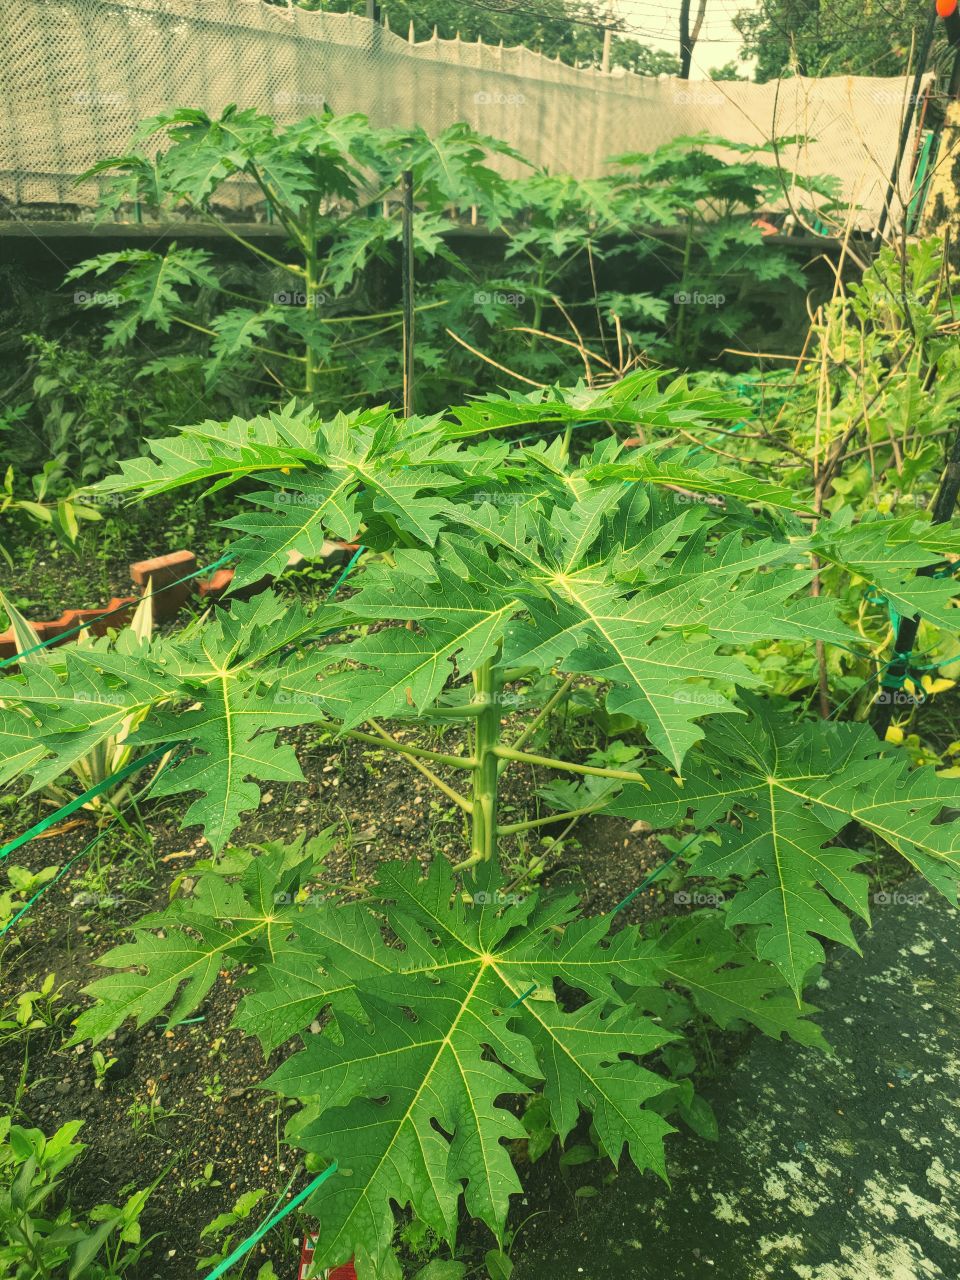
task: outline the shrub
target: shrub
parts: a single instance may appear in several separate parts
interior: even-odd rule
[[[195,795],[183,821],[200,824],[219,851],[260,799],[259,782],[301,779],[294,748],[277,740],[281,729],[312,723],[409,760],[467,817],[471,854],[458,866],[385,863],[367,902],[301,902],[316,856],[298,845],[216,865],[101,962],[117,971],[89,988],[97,1003],[80,1017],[75,1038],[101,1039],[126,1018],[187,1017],[226,968],[245,970],[236,1024],[270,1051],[299,1034],[305,1047],[275,1070],[266,1086],[303,1103],[287,1134],[319,1166],[340,1163],[308,1205],[321,1219],[320,1266],[356,1256],[361,1277],[399,1274],[392,1253],[395,1203],[452,1241],[461,1202],[502,1241],[511,1195],[521,1190],[507,1144],[527,1135],[511,1101],[539,1097],[540,1121],[563,1141],[587,1112],[602,1150],[663,1175],[667,1115],[710,1130],[709,1114],[693,1094],[685,1029],[698,1018],[819,1043],[801,996],[829,941],[856,948],[850,915],[869,920],[868,879],[860,869],[874,844],[890,846],[948,896],[957,894],[956,827],[939,819],[954,789],[864,726],[812,719],[801,704],[766,695],[757,651],[785,641],[861,646],[828,597],[809,594],[816,562],[863,579],[927,618],[947,617],[953,585],[913,579],[912,566],[957,547],[957,522],[934,527],[925,518],[824,518],[813,526],[803,497],[675,447],[624,448],[615,430],[694,428],[731,419],[737,406],[644,370],[601,392],[578,389],[479,399],[442,417],[401,419],[384,407],[322,421],[309,409],[185,428],[103,486],[142,498],[203,480],[221,488],[256,475],[263,486],[231,521],[237,588],[284,571],[289,550],[318,557],[324,536],[361,540],[368,550],[350,599],[312,611],[268,592],[215,613],[203,626],[126,651],[70,650],[56,695],[27,668],[10,687],[19,730],[46,776],[138,713],[131,745],[182,743],[185,755],[161,773],[157,793]],[[600,809],[665,827],[691,820],[702,839],[688,865],[697,878],[723,882],[723,904],[645,933],[617,917],[583,918],[573,898],[512,894],[499,868],[500,843],[544,821],[504,822],[497,811],[502,771],[531,764],[565,778],[543,793],[560,819]],[[575,678],[587,679],[638,745],[614,765],[525,750]],[[550,688],[536,717],[508,743],[503,696],[523,676]],[[442,751],[401,740],[379,721],[462,730]],[[584,423],[607,423],[612,432],[574,457],[571,432]],[[551,438],[508,440],[521,427]]]

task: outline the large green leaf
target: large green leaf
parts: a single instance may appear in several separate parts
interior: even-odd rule
[[[917,570],[931,567],[944,552],[955,554],[960,544],[960,522],[953,521],[937,527],[915,517],[892,519],[875,518],[852,525],[848,511],[820,529],[811,544],[821,557],[859,576],[879,591],[896,613],[905,616],[919,615],[951,631],[956,631],[960,617],[954,603],[958,594],[957,583],[950,577],[917,576]]]
[[[355,1256],[366,1280],[389,1258],[395,1223],[392,1204],[409,1205],[436,1230],[455,1237],[459,1199],[502,1240],[510,1197],[521,1190],[505,1142],[526,1134],[505,1100],[542,1086],[556,1132],[566,1137],[584,1109],[592,1112],[602,1147],[616,1163],[626,1151],[637,1166],[664,1174],[663,1140],[671,1126],[645,1103],[670,1090],[670,1080],[640,1064],[676,1037],[617,993],[642,984],[651,970],[633,927],[610,935],[610,920],[578,921],[573,899],[542,905],[534,894],[521,903],[496,906],[502,880],[491,867],[471,901],[459,892],[446,862],[436,861],[424,881],[415,866],[393,862],[383,866],[369,907],[298,903],[297,887],[310,881],[311,861],[271,851],[251,861],[237,882],[211,871],[201,876],[191,896],[142,921],[135,942],[114,949],[99,963],[126,969],[92,985],[99,1004],[79,1017],[75,1039],[101,1039],[131,1014],[142,1023],[169,1008],[174,1018],[188,1017],[205,998],[220,968],[244,965],[253,989],[238,1008],[237,1024],[258,1031],[267,1050],[302,1031],[306,1048],[283,1061],[266,1086],[307,1103],[289,1126],[287,1137],[322,1161],[337,1159],[341,1169],[309,1201],[322,1224],[317,1256],[323,1266]],[[322,1035],[304,1031],[326,1008],[332,1015]],[[590,998],[568,1003],[570,989]]]
[[[126,740],[132,746],[178,742],[192,747],[155,778],[154,795],[202,792],[185,814],[185,824],[200,821],[213,848],[222,848],[243,814],[259,805],[260,790],[254,780],[298,782],[303,776],[292,747],[276,743],[277,729],[323,719],[324,712],[312,698],[292,698],[280,685],[299,670],[280,661],[282,652],[318,630],[316,622],[299,607],[290,608],[273,594],[263,593],[249,603],[236,602],[229,613],[220,610],[208,624],[189,628],[181,637],[135,648],[125,644],[111,649],[105,641],[67,651],[62,664],[25,663],[22,675],[10,679],[7,701],[27,714],[4,718],[8,733],[22,725],[23,742],[9,757],[19,761],[18,772],[30,774],[33,789],[48,784],[105,740],[124,736],[131,716],[140,724]]]
[[[868,726],[822,722],[798,722],[784,709],[778,711],[743,693],[750,715],[711,719],[704,744],[686,761],[682,780],[651,774],[648,792],[629,785],[608,809],[668,826],[692,811],[699,828],[710,826],[730,814],[736,821],[719,822],[720,845],[697,856],[692,868],[699,875],[743,878],[744,884],[724,913],[728,927],[743,926],[758,955],[771,961],[798,994],[812,966],[822,961],[824,937],[858,950],[847,912],[869,921],[868,878],[857,870],[869,851],[837,842],[845,827],[855,821],[900,853],[955,902],[960,873],[956,822],[942,822],[943,811],[956,802],[956,786],[929,767],[913,768],[905,754],[877,740]]]

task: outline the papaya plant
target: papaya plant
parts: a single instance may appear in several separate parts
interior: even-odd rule
[[[823,1046],[803,993],[831,941],[857,949],[851,917],[869,920],[869,877],[860,869],[880,846],[894,850],[955,901],[960,870],[956,824],[944,820],[956,789],[863,726],[819,720],[765,689],[755,650],[783,641],[858,646],[830,598],[809,593],[817,562],[876,583],[927,616],[950,608],[951,583],[916,584],[911,564],[958,545],[958,522],[814,519],[803,494],[744,475],[689,447],[626,445],[641,430],[696,429],[731,420],[739,408],[713,393],[645,369],[601,391],[580,387],[477,399],[439,416],[402,418],[384,406],[322,420],[310,407],[183,428],[102,486],[136,500],[187,485],[240,486],[248,509],[228,520],[238,588],[283,573],[291,549],[316,559],[324,535],[361,541],[366,549],[348,598],[313,609],[266,590],[247,602],[237,599],[183,636],[160,636],[133,652],[69,651],[57,696],[26,667],[10,684],[32,760],[48,773],[137,715],[132,744],[180,744],[180,754],[160,775],[156,793],[194,795],[183,821],[201,824],[216,854],[260,801],[260,782],[303,778],[294,748],[277,735],[294,725],[320,724],[351,749],[389,750],[418,770],[463,817],[470,850],[458,864],[385,862],[364,902],[307,894],[316,860],[303,844],[210,862],[188,892],[139,922],[134,938],[100,959],[114,972],[93,984],[73,1041],[100,1041],[125,1020],[189,1017],[227,969],[245,990],[234,1023],[270,1053],[299,1038],[264,1086],[301,1104],[286,1132],[316,1170],[337,1167],[307,1202],[321,1222],[315,1261],[322,1268],[355,1257],[360,1280],[401,1275],[393,1248],[397,1205],[452,1243],[462,1211],[485,1223],[502,1246],[512,1197],[522,1191],[511,1146],[545,1129],[564,1143],[588,1115],[603,1153],[666,1177],[665,1142],[675,1117],[709,1134],[712,1116],[691,1085],[692,1026],[703,1020]],[[513,893],[500,857],[511,840],[549,819],[506,821],[500,805],[505,770],[529,767],[557,780],[542,792],[556,822],[599,810],[700,832],[687,872],[725,886],[723,906],[642,929],[614,912],[588,918],[569,894]],[[550,714],[577,680],[630,732],[631,746],[601,763],[550,753]],[[503,712],[518,681],[546,692],[535,715],[518,726]],[[535,1127],[517,1113],[535,1106]]]
[[[757,218],[763,212],[804,203],[816,206],[823,215],[838,211],[839,180],[829,175],[804,177],[781,168],[782,154],[799,139],[781,136],[759,146],[705,134],[675,138],[650,152],[628,153],[613,158],[620,171],[614,175],[611,199],[625,223],[635,229],[636,241],[617,246],[617,256],[658,262],[669,271],[659,298],[633,294],[611,299],[627,324],[664,318],[666,334],[646,333],[656,355],[695,369],[706,354],[745,340],[737,336],[759,331],[768,343],[770,331],[780,328],[791,298],[798,315],[806,279],[801,266],[785,247],[770,245]],[[658,301],[664,310],[658,314],[652,309]]]
[[[143,327],[169,333],[173,325],[210,340],[204,375],[211,385],[243,365],[264,368],[277,389],[318,397],[322,378],[345,370],[337,336],[345,326],[375,322],[371,337],[400,328],[399,311],[367,307],[368,314],[353,314],[365,271],[375,262],[396,260],[401,234],[398,188],[403,171],[411,172],[419,212],[414,224],[415,251],[421,262],[439,256],[458,271],[466,269],[442,238],[444,212],[474,205],[496,226],[504,200],[505,180],[486,164],[492,154],[521,158],[506,144],[478,134],[459,122],[431,139],[420,126],[375,128],[360,114],[337,116],[327,111],[283,128],[255,109],[228,106],[218,120],[199,109],[180,108],[146,120],[139,127],[131,154],[103,159],[87,173],[104,181],[102,216],[134,202],[156,213],[185,213],[214,223],[267,271],[273,298],[244,294],[258,282],[247,273],[214,271],[214,257],[205,250],[171,244],[166,250],[129,249],[89,258],[67,273],[66,280],[105,279],[111,289],[87,295],[84,306],[109,306],[106,345],[123,348]],[[276,253],[243,233],[226,216],[225,202],[240,183],[252,190],[259,209],[284,230]],[[384,342],[367,347],[363,330],[342,343],[350,362],[375,365]],[[145,148],[159,139],[162,148],[151,158]],[[206,325],[200,312],[214,310]],[[399,341],[392,347],[399,367]]]

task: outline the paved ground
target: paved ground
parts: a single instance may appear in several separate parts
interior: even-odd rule
[[[960,914],[919,882],[902,887],[899,901],[875,907],[874,929],[863,938],[864,958],[836,951],[812,1000],[823,1010],[818,1018],[836,1054],[833,1058],[759,1037],[711,1096],[721,1125],[719,1145],[678,1134],[667,1151],[674,1190],[664,1193],[654,1177],[625,1173],[598,1197],[572,1204],[569,1195],[557,1194],[549,1204],[530,1202],[530,1211],[546,1209],[526,1224],[513,1252],[514,1280],[780,1280],[957,1280],[960,1275]]]

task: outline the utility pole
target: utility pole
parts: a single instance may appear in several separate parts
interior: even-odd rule
[[[610,65],[610,57],[612,37],[612,29],[608,26],[604,28],[601,67],[601,72],[605,74],[609,73]]]

